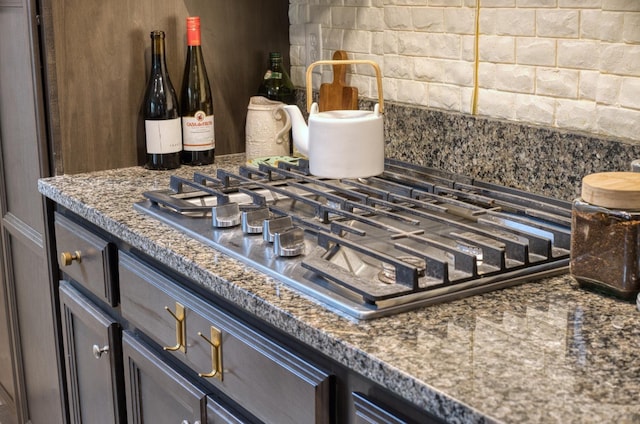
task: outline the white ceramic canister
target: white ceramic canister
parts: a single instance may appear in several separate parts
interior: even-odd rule
[[[289,134],[291,127],[291,123],[289,115],[285,112],[284,108],[285,104],[281,102],[270,100],[261,96],[253,96],[249,101],[246,123],[246,134],[245,147],[247,160],[264,157],[273,156],[286,156],[290,154],[290,139]]]

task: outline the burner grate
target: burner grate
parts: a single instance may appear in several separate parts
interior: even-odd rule
[[[567,267],[570,245],[570,203],[474,180],[467,177],[387,159],[384,174],[364,179],[322,179],[309,175],[306,160],[297,165],[282,162],[278,168],[262,164],[259,168],[241,167],[238,172],[219,170],[215,176],[196,173],[193,180],[172,177],[168,189],[144,193],[147,200],[136,204],[137,208],[311,295],[326,305],[352,317],[366,319],[410,309],[422,305],[477,293],[519,283],[530,278],[563,271]]]

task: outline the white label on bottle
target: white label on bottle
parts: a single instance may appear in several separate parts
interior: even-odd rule
[[[162,154],[178,152],[182,150],[182,144],[180,118],[166,120],[145,120],[146,147],[147,153],[154,154]]]
[[[183,148],[186,151],[203,151],[215,148],[214,123],[214,115],[206,115],[206,113],[202,111],[197,111],[194,117],[182,117],[182,126]]]

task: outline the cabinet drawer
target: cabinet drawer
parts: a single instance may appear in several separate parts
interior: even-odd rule
[[[132,424],[153,423],[203,423],[205,417],[201,405],[206,395],[204,391],[174,369],[134,336],[125,331],[123,335],[123,353],[125,368],[126,391],[128,422]]]
[[[331,380],[329,375],[211,304],[205,301],[128,255],[120,254],[121,308],[123,316],[156,342],[169,349],[175,357],[179,359],[251,413],[265,422],[290,423],[322,423],[330,421]],[[183,318],[181,323],[176,318]]]
[[[117,306],[118,302],[117,278],[114,272],[115,268],[117,251],[115,246],[56,212],[55,217],[55,235],[59,266],[64,273],[81,284],[110,305]]]

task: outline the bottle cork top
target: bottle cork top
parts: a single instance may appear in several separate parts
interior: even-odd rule
[[[187,45],[192,46],[197,46],[201,45],[200,32],[200,17],[186,17],[187,41]]]
[[[585,176],[582,181],[582,189],[581,196],[584,201],[593,205],[613,209],[640,210],[640,172],[604,172],[602,173],[596,173]]]

